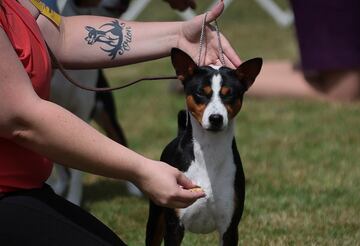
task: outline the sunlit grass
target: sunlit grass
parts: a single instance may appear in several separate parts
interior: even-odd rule
[[[243,162],[246,178],[246,201],[244,215],[239,228],[241,245],[360,245],[360,126],[360,104],[333,104],[313,101],[245,98],[244,106],[237,118],[236,138]],[[175,136],[177,127],[176,122],[177,111],[184,107],[183,95],[169,93],[169,81],[146,82],[115,93],[120,122],[125,130],[131,148],[151,158],[158,159],[164,146]],[[296,45],[291,28],[281,29],[252,1],[237,1],[226,11],[220,22],[223,31],[229,36],[232,43],[241,56],[247,58],[261,55],[267,59],[285,59],[296,60]],[[147,203],[145,199],[134,198],[127,195],[123,185],[119,182],[89,175],[86,179],[84,206],[108,225],[130,245],[143,245],[147,215]],[[111,80],[113,85],[143,76],[173,74],[169,59],[164,59],[159,61],[133,66],[107,70],[106,74]],[[162,1],[154,1],[141,17],[145,20],[168,19],[177,18]],[[204,235],[187,234],[183,245],[217,245],[217,234]],[[198,1],[201,9],[210,1]],[[285,7],[285,1],[276,1]]]
[[[244,166],[247,182],[246,205],[242,222],[239,228],[243,245],[306,245],[310,244],[333,245],[355,245],[360,242],[360,221],[358,215],[360,208],[360,167],[358,163],[360,159],[360,132],[358,116],[360,112],[360,104],[330,104],[326,103],[286,100],[260,100],[253,98],[246,98],[244,107],[237,118],[237,140]],[[120,117],[130,143],[131,148],[149,157],[158,159],[164,146],[176,133],[176,112],[183,107],[183,96],[168,93],[167,83],[157,82],[134,87],[125,92],[120,92],[118,103]],[[132,245],[143,245],[147,212],[147,200],[134,198],[124,195],[124,188],[118,182],[89,177],[87,181],[85,206],[98,216]],[[213,234],[199,237],[191,234],[185,238],[184,245],[217,245],[217,235]]]

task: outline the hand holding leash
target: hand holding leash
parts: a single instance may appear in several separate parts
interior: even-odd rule
[[[192,56],[194,61],[200,60],[200,64],[210,65],[211,64],[220,65],[224,62],[227,67],[234,68],[238,67],[242,62],[226,38],[222,34],[218,32],[216,27],[212,26],[210,23],[216,20],[221,14],[224,8],[224,1],[220,1],[210,12],[197,16],[191,20],[184,22],[182,28],[178,45],[179,48]],[[199,52],[199,43],[203,42],[204,51],[198,60]],[[223,59],[219,50],[219,42],[221,44],[224,56]],[[201,36],[204,37],[204,41],[201,41]],[[203,29],[203,35],[201,35]]]

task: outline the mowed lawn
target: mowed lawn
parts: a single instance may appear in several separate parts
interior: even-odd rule
[[[341,104],[302,100],[280,99],[265,99],[246,97],[243,108],[237,118],[236,136],[244,167],[246,178],[246,198],[244,214],[239,229],[241,245],[360,245],[360,103]],[[177,112],[184,107],[183,95],[169,92],[169,81],[146,82],[115,93],[120,121],[125,131],[131,148],[148,157],[158,159],[164,146],[176,135],[177,123]],[[264,57],[265,61],[275,59],[297,60],[297,48],[292,28],[279,28],[267,14],[251,0],[235,0],[221,19],[219,24],[243,59],[259,56]],[[85,181],[85,194],[83,206],[113,229],[130,245],[144,245],[145,231],[147,215],[147,200],[127,195],[122,183],[88,174]],[[114,85],[144,76],[173,74],[169,59],[163,59],[155,62],[108,70],[106,74]],[[141,17],[142,20],[177,20],[176,15],[170,11],[162,1],[154,0]],[[216,233],[205,235],[196,235],[188,233],[185,238],[183,245],[219,245]],[[211,1],[199,1],[201,8]],[[276,1],[283,7],[287,7],[286,1]]]

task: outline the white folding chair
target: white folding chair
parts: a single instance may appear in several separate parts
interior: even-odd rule
[[[287,27],[293,23],[293,13],[289,10],[283,10],[272,0],[255,0],[259,6],[265,10],[275,21],[279,25],[283,27]],[[150,2],[152,0],[133,0],[130,5],[128,10],[121,17],[122,19],[129,20],[134,20],[137,18]],[[185,12],[176,11],[179,16],[184,20],[188,20],[195,17],[196,13],[191,9],[187,9]],[[234,0],[224,0],[225,8],[229,7]],[[211,9],[219,0],[214,0],[212,4],[210,5],[209,9]]]

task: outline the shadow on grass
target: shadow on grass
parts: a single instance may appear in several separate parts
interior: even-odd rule
[[[108,179],[100,179],[90,184],[85,184],[84,187],[83,194],[84,200],[83,198],[83,203],[90,203],[98,201],[109,200],[113,199],[117,197],[135,197],[129,193],[126,186],[125,182],[121,181],[116,181]],[[142,198],[145,199],[145,197]]]

